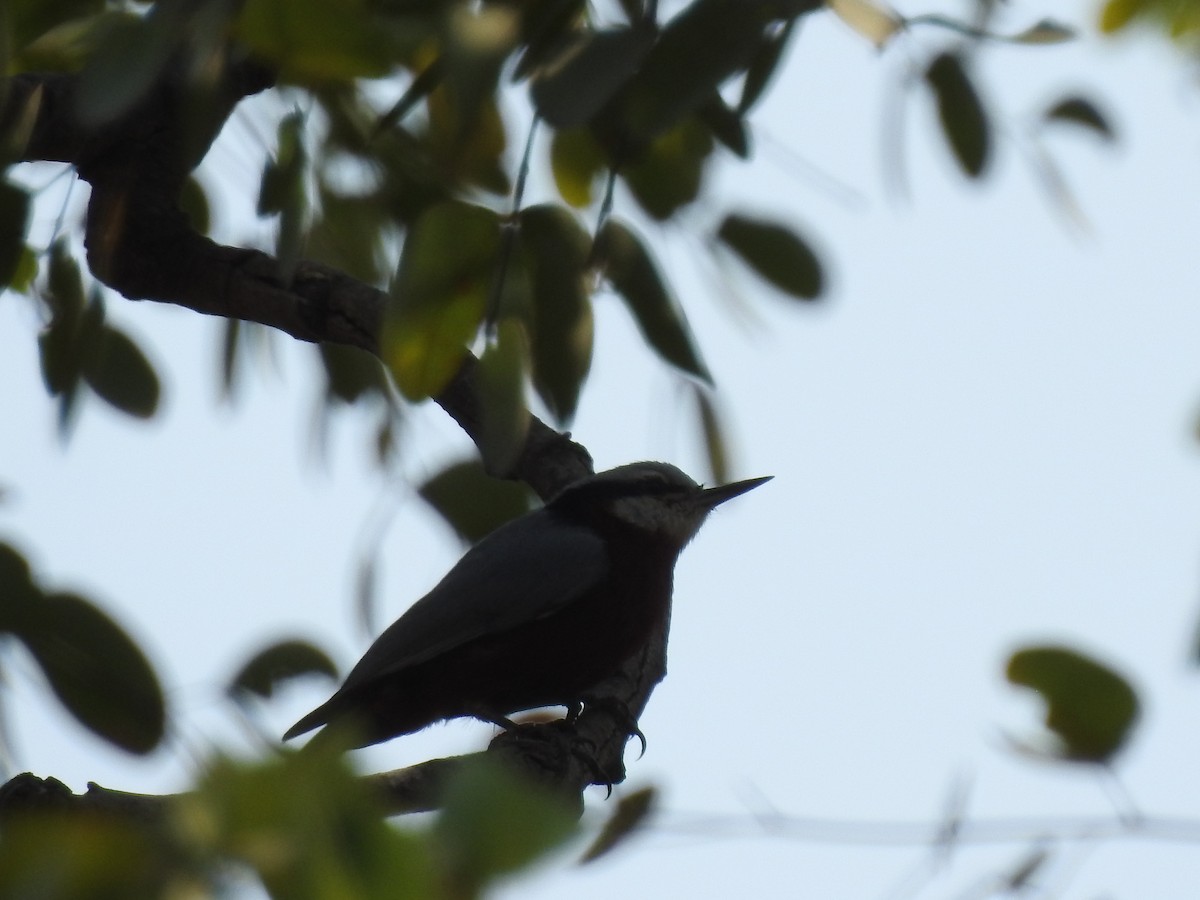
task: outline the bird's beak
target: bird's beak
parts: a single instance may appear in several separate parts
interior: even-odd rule
[[[706,506],[711,509],[735,497],[745,493],[771,480],[775,476],[764,476],[713,487],[705,489],[701,496]]]

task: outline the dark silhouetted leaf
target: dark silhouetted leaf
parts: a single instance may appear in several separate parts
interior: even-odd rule
[[[1047,646],[1026,648],[1016,652],[1009,659],[1006,675],[1011,683],[1031,688],[1040,694],[1047,705],[1045,723],[1062,743],[1061,754],[1066,760],[1107,763],[1126,741],[1139,713],[1139,702],[1136,692],[1124,678],[1107,667],[1069,648]]]
[[[473,460],[452,465],[426,482],[419,490],[420,496],[435,509],[465,542],[475,543],[504,523],[530,511],[532,496],[527,488],[516,482],[501,480],[487,475],[480,463]]]
[[[278,214],[280,218],[276,252],[284,280],[289,280],[300,255],[307,222],[309,206],[306,185],[308,166],[308,159],[304,138],[305,119],[300,112],[292,112],[281,121],[277,130],[277,146],[275,154],[265,165],[261,181],[257,209],[259,216]]]
[[[589,131],[585,129],[565,129],[555,133],[551,145],[551,167],[557,189],[564,200],[574,207],[582,208],[591,204],[596,181],[606,169],[606,162],[602,151]]]
[[[139,347],[124,333],[108,325],[100,329],[87,349],[84,361],[83,376],[88,385],[109,404],[127,414],[139,418],[149,418],[156,412],[160,395],[160,386],[156,372]]]
[[[701,428],[709,463],[712,483],[724,484],[729,482],[729,455],[725,430],[712,396],[703,387],[697,386],[695,391]]]
[[[25,619],[17,636],[25,643],[44,673],[55,694],[77,720],[103,738],[132,753],[145,754],[158,747],[165,730],[165,706],[159,682],[141,650],[112,619],[87,600],[71,593],[46,594]]]
[[[17,630],[22,620],[28,613],[27,607],[41,599],[41,591],[34,583],[28,562],[23,555],[9,544],[0,542],[0,632]]]
[[[744,122],[738,113],[729,107],[719,95],[715,93],[701,105],[697,112],[700,121],[707,125],[715,138],[738,156],[746,160],[749,156],[749,141]]]
[[[1050,19],[1043,19],[1028,28],[1008,38],[1011,42],[1029,45],[1057,44],[1074,40],[1078,35],[1073,28]]]
[[[359,196],[340,194],[323,183],[320,188],[320,209],[307,234],[304,252],[305,256],[335,267],[368,284],[383,285],[390,266],[384,248],[384,238],[389,237],[393,230],[389,205],[384,196],[377,194]]]
[[[478,371],[478,380],[482,410],[479,446],[488,470],[500,473],[510,472],[525,444],[530,418],[525,401],[524,389],[529,357],[528,341],[522,322],[510,317],[501,320],[498,325],[496,338],[482,354]]]
[[[25,247],[30,200],[27,192],[5,180],[0,180],[0,290],[12,285],[16,277]]]
[[[463,766],[446,787],[442,808],[434,827],[434,833],[445,855],[444,859],[454,884],[460,888],[463,896],[480,896],[480,889],[499,876],[520,870],[561,844],[575,833],[577,813],[562,797],[488,759],[480,759]]]
[[[707,382],[711,382],[711,378],[700,357],[682,312],[669,293],[647,248],[631,229],[619,221],[610,219],[605,225],[598,239],[598,252],[606,277],[627,305],[646,340],[665,361]]]
[[[794,31],[795,19],[789,19],[779,27],[764,34],[748,65],[737,109],[738,114],[745,115],[756,105],[777,70],[784,50]]]
[[[621,169],[621,174],[642,208],[655,219],[665,220],[698,196],[703,177],[704,164],[713,147],[712,133],[702,122],[695,118],[686,120],[667,133],[657,138],[637,161]]]
[[[652,812],[657,802],[657,791],[652,787],[646,787],[622,797],[616,808],[610,816],[593,842],[581,858],[581,862],[590,862],[607,854],[630,837],[642,824]]]
[[[474,337],[483,318],[487,300],[493,286],[501,229],[496,213],[482,207],[456,201],[434,205],[421,216],[407,237],[384,328],[383,355],[402,394],[414,401],[439,392],[461,366],[466,343]]]
[[[933,91],[943,132],[959,165],[967,176],[979,178],[985,170],[990,156],[990,129],[982,103],[965,70],[961,59],[952,53],[943,53],[935,58],[925,73],[926,82]]]
[[[231,681],[226,690],[229,695],[235,698],[245,694],[252,694],[265,699],[271,699],[277,686],[294,679],[314,675],[321,675],[336,681],[338,677],[337,667],[327,654],[309,642],[298,640],[286,640],[271,645],[256,653],[239,671]]]
[[[1106,116],[1105,117],[1091,100],[1077,96],[1072,96],[1061,100],[1045,112],[1043,117],[1046,122],[1061,122],[1085,128],[1105,140],[1110,141],[1115,140],[1115,134]]]
[[[764,279],[794,297],[810,300],[819,296],[825,286],[820,262],[807,243],[786,226],[731,213],[723,222],[717,234],[718,238],[736,252],[740,258]]]
[[[519,241],[532,284],[533,313],[530,325],[533,381],[537,391],[559,422],[569,422],[575,412],[581,387],[590,367],[593,341],[593,318],[586,277],[591,241],[568,208],[560,206],[540,205],[522,210],[519,221]]]
[[[321,343],[319,349],[327,380],[327,393],[346,403],[353,403],[366,394],[376,393],[385,394],[387,390],[386,374],[378,358],[362,349],[343,344]]]
[[[180,205],[193,228],[202,234],[207,234],[211,225],[211,215],[207,196],[203,187],[194,175],[185,180],[180,199]]]
[[[545,121],[558,129],[586,124],[632,76],[654,44],[657,30],[648,24],[639,24],[629,28],[582,32],[562,51],[534,76],[531,93],[536,110]]]

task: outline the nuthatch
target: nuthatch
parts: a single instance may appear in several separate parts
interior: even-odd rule
[[[669,614],[675,561],[714,507],[770,480],[767,476],[704,489],[673,465],[642,461],[572,482],[546,505],[500,527],[469,550],[445,577],[379,636],[329,700],[299,720],[284,736],[285,741],[328,723],[349,722],[360,747],[419,730],[439,720],[471,716],[509,727],[507,716],[522,710],[559,705],[577,710],[593,687],[619,670]]]

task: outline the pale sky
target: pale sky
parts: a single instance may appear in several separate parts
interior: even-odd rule
[[[981,897],[988,877],[1022,858],[1034,841],[960,848],[940,877],[913,882],[927,851],[755,834],[755,815],[863,821],[937,820],[957,780],[969,780],[968,818],[1113,816],[1112,802],[1093,774],[1020,758],[1002,737],[1035,734],[1041,710],[1002,680],[1005,656],[1021,643],[1065,641],[1117,667],[1141,689],[1145,715],[1117,771],[1143,813],[1199,819],[1200,675],[1187,660],[1200,609],[1200,455],[1194,433],[1200,406],[1200,86],[1185,61],[1145,37],[1103,43],[1092,32],[1070,47],[989,49],[978,76],[1002,131],[992,176],[980,187],[963,182],[938,141],[929,104],[918,93],[908,105],[909,202],[891,201],[882,176],[884,106],[904,68],[945,36],[926,31],[880,56],[830,16],[814,16],[795,41],[783,77],[754,118],[771,137],[863,198],[847,202],[762,139],[753,165],[719,165],[713,202],[689,221],[703,224],[729,206],[779,217],[802,229],[824,253],[833,288],[820,306],[796,306],[744,275],[736,308],[721,287],[709,248],[675,228],[653,235],[715,376],[735,439],[733,478],[775,474],[772,484],[722,507],[679,561],[668,675],[641,722],[650,749],[628,754],[629,789],[655,783],[663,790],[664,816],[636,843],[583,871],[561,863],[509,890],[509,897]],[[369,643],[353,615],[353,576],[361,527],[384,487],[368,463],[368,417],[340,415],[325,464],[310,453],[317,384],[313,350],[278,339],[279,372],[255,371],[234,408],[217,405],[218,324],[185,310],[111,299],[110,319],[144,340],[166,383],[163,415],[146,427],[89,404],[64,448],[38,374],[35,321],[25,300],[0,300],[0,407],[9,425],[0,432],[0,538],[17,544],[51,586],[80,590],[103,605],[143,643],[165,682],[183,741],[143,762],[105,746],[57,711],[28,656],[6,653],[6,707],[20,766],[83,790],[87,781],[142,792],[185,787],[206,745],[246,751],[248,738],[219,692],[228,676],[260,645],[286,635],[316,639],[347,668]],[[678,380],[652,357],[614,297],[597,298],[598,354],[573,432],[603,468],[643,458],[668,459],[704,479],[705,461]],[[1047,882],[1064,898],[1194,897],[1200,861],[1194,845],[1120,841],[1064,853]],[[445,573],[461,549],[407,488],[390,486],[401,508],[385,540],[381,617],[389,622]],[[1049,203],[1022,144],[1031,113],[1077,88],[1100,100],[1121,134],[1115,149],[1063,127],[1047,138],[1091,227],[1081,234]],[[476,749],[493,733],[487,725],[455,722],[360,754],[365,771]],[[470,449],[439,409],[426,405],[410,416],[402,470],[416,483]],[[265,712],[274,734],[328,694],[327,684],[298,686]],[[248,199],[218,211],[223,240],[257,230]],[[1091,21],[1091,3],[1048,10],[1074,25]],[[730,826],[685,834],[692,816],[723,816]],[[1025,2],[1013,30],[1044,16],[1049,7]],[[589,795],[590,816],[610,811],[599,789]],[[231,150],[221,164],[243,177]]]

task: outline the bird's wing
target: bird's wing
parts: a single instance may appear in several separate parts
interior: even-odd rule
[[[379,636],[346,678],[340,692],[351,690],[383,676],[420,663],[477,638],[499,633],[555,612],[597,584],[609,566],[606,546],[594,530],[566,523],[558,516],[544,509],[526,515],[501,527],[469,550],[444,578]]]

